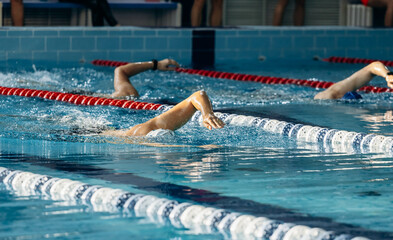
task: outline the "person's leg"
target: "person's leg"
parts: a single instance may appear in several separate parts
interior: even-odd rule
[[[393,0],[391,0],[388,2],[387,9],[385,15],[385,26],[388,27],[393,27]]]
[[[392,0],[369,0],[368,2],[368,6],[372,7],[381,8],[387,7],[388,3]]]
[[[212,7],[210,15],[210,26],[213,27],[217,27],[222,25],[223,6],[223,0],[212,0]]]
[[[274,26],[278,26],[282,25],[283,15],[284,11],[288,4],[288,0],[279,0],[278,4],[276,5],[274,13],[273,24]]]
[[[319,93],[315,95],[314,99],[340,99],[348,92],[356,91],[358,89],[364,86],[370,82],[374,76],[380,76],[386,78],[388,77],[387,74],[390,71],[380,62],[374,62],[356,72],[349,77],[341,81],[334,84],[324,91]]]
[[[101,11],[99,11],[97,2],[94,0],[58,0],[61,2],[71,2],[73,3],[85,5],[86,7],[91,9],[92,15],[92,22],[93,26],[103,26],[104,24],[104,20]]]
[[[102,9],[100,9],[97,3],[93,3],[90,8],[92,12],[92,18],[93,26],[104,26],[104,17]]]
[[[385,26],[388,27],[393,27],[393,0],[369,0],[368,5],[368,6],[378,8],[386,8],[385,19]]]
[[[110,26],[115,26],[119,24],[113,15],[110,7],[107,1],[108,0],[97,0],[97,5],[99,9],[100,9],[103,16],[106,20]]]
[[[23,26],[24,18],[24,11],[23,0],[11,0],[11,15],[13,26]]]
[[[305,9],[305,0],[296,0],[296,4],[294,14],[294,25],[296,26],[300,26],[304,25]]]
[[[78,2],[91,9],[92,15],[92,22],[93,26],[103,26],[104,24],[104,18],[101,10],[99,9],[98,4],[96,0],[82,0]],[[71,1],[77,2],[79,1],[77,0],[73,0]]]
[[[194,0],[194,2],[193,6],[191,10],[191,26],[196,27],[200,26],[201,25],[202,17],[202,11],[206,0]]]

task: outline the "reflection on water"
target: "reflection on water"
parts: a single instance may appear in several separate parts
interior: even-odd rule
[[[361,119],[363,121],[369,123],[364,127],[370,132],[377,133],[384,132],[386,136],[387,135],[392,135],[393,133],[384,130],[391,129],[393,125],[393,111],[391,110],[387,110],[389,111],[378,113],[366,113],[357,115],[357,118]]]

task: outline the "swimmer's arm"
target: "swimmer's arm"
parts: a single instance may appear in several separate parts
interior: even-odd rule
[[[317,94],[314,98],[317,99],[338,99],[344,96],[345,93],[355,91],[360,88],[366,85],[371,81],[374,76],[380,76],[386,78],[389,88],[389,82],[387,76],[388,70],[385,65],[378,61],[370,64],[356,72],[349,77],[333,85],[326,90]],[[393,85],[393,78],[391,83]]]
[[[129,78],[140,73],[148,70],[153,69],[154,65],[153,61],[149,61],[147,62],[143,62],[131,63],[121,66],[117,67],[114,72],[114,86],[115,92],[111,95],[114,97],[128,96],[132,96],[139,97],[139,93],[131,83]],[[165,59],[157,62],[157,69],[163,71],[168,71],[175,70],[179,65],[175,60],[169,59]]]
[[[189,121],[189,120],[197,110],[201,111],[203,119],[203,125],[210,130],[213,128],[222,128],[225,124],[219,118],[215,116],[209,99],[207,95],[204,91],[198,91],[166,112],[150,120],[145,123],[135,126],[126,132],[128,136],[143,136],[147,134],[152,130],[161,129],[175,130],[181,127]]]
[[[225,124],[218,118],[214,114],[212,106],[210,101],[207,95],[204,91],[198,91],[193,94],[188,98],[177,105],[168,111],[151,120],[160,128],[172,130],[175,130],[179,128],[189,121],[189,120],[197,110],[201,111],[203,119],[203,125],[210,130],[213,128],[222,128]]]

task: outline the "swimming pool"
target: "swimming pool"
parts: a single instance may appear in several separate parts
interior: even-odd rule
[[[143,194],[255,216],[323,229],[337,233],[379,239],[392,239],[391,180],[392,159],[390,152],[375,152],[303,142],[266,131],[259,127],[228,125],[222,130],[207,131],[194,121],[177,131],[175,137],[149,140],[154,142],[184,146],[180,147],[154,147],[141,145],[139,141],[127,142],[114,138],[106,138],[89,134],[88,130],[107,127],[126,128],[151,118],[157,112],[122,109],[108,106],[81,106],[35,98],[26,98],[15,96],[0,96],[1,124],[0,141],[1,167],[78,181],[89,184],[121,189],[128,192]],[[290,85],[267,85],[218,79],[171,72],[146,72],[134,77],[133,82],[141,95],[141,101],[169,104],[178,102],[197,90],[204,89],[209,95],[216,110],[225,113],[234,113],[343,130],[392,136],[392,122],[382,117],[392,109],[392,94],[363,94],[364,99],[358,102],[338,101],[316,101],[311,99],[318,90],[310,88]],[[35,239],[50,238],[90,238],[105,239],[109,237],[145,239],[208,239],[227,238],[232,235],[203,228],[191,228],[156,219],[137,212],[124,212],[103,210],[82,202],[56,200],[49,195],[39,196],[16,191],[12,186],[2,184],[0,190],[2,214],[2,237]],[[34,66],[28,65],[2,67],[0,75],[0,86],[17,87],[69,92],[87,91],[106,94],[112,92],[113,84],[112,79],[113,69],[105,67],[94,67],[88,64],[61,67],[48,64]],[[309,61],[297,62],[268,61],[218,65],[217,70],[273,76],[330,81],[338,81],[363,65],[343,65]],[[385,86],[384,79],[376,78],[371,85]],[[80,135],[81,128],[87,131]]]

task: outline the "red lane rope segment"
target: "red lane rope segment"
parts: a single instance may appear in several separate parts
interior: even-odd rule
[[[322,60],[324,61],[338,63],[343,63],[356,64],[360,63],[363,64],[369,64],[373,62],[378,61],[382,63],[387,66],[393,66],[393,61],[383,60],[374,60],[370,59],[356,58],[343,57],[331,56],[333,57],[325,58]]]
[[[129,100],[121,100],[108,98],[87,96],[83,95],[74,94],[57,92],[41,90],[37,90],[24,88],[20,88],[4,87],[0,86],[0,95],[10,95],[26,97],[37,97],[46,99],[59,101],[71,103],[77,105],[105,105],[114,106],[122,108],[142,110],[159,110],[157,109],[163,105],[160,104],[156,104],[144,102],[140,102]]]
[[[234,80],[241,81],[246,81],[259,82],[265,84],[288,84],[306,86],[316,88],[320,88],[325,89],[329,87],[335,83],[331,82],[317,81],[309,80],[295,79],[276,77],[262,76],[246,74],[232,73],[215,71],[180,68],[177,68],[176,71],[179,72],[210,77],[215,78]],[[95,60],[91,62],[93,65],[104,66],[108,66],[115,67],[125,65],[129,62],[112,61],[108,60]],[[373,92],[371,93],[393,92],[393,89],[380,87],[368,86],[364,86],[357,91],[363,91],[368,93]]]

